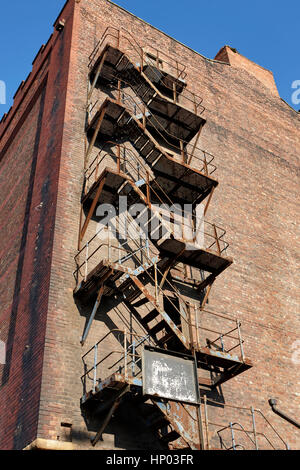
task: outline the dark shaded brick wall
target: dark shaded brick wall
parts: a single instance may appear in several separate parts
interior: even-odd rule
[[[63,35],[54,34],[47,88],[44,96],[44,108],[36,170],[36,181],[30,206],[35,215],[28,224],[31,241],[26,247],[24,258],[27,275],[17,281],[24,286],[24,301],[21,287],[16,301],[24,306],[22,311],[27,325],[39,323],[39,331],[35,327],[34,340],[44,352],[43,371],[40,357],[35,360],[32,352],[23,354],[25,346],[30,343],[28,333],[24,327],[15,374],[18,379],[18,397],[32,407],[27,390],[33,383],[27,378],[29,366],[34,361],[37,380],[33,429],[37,430],[38,437],[55,440],[64,438],[63,422],[72,423],[73,444],[82,448],[90,448],[89,438],[100,423],[86,423],[81,414],[79,403],[82,392],[80,377],[82,373],[81,355],[113,326],[122,326],[122,321],[110,305],[105,305],[94,323],[86,347],[82,349],[79,342],[90,306],[84,309],[76,305],[73,298],[74,279],[72,274],[75,268],[74,258],[77,248],[81,194],[83,181],[84,131],[88,65],[88,57],[107,26],[123,27],[136,36],[142,45],[149,42],[187,65],[187,82],[190,89],[203,97],[206,122],[199,145],[216,156],[219,185],[210,207],[208,218],[226,229],[234,264],[216,280],[208,304],[213,311],[231,314],[241,320],[246,354],[254,363],[253,369],[227,383],[210,396],[216,401],[260,408],[293,448],[299,448],[299,432],[271,412],[267,402],[271,396],[279,399],[282,409],[295,417],[299,408],[299,366],[292,361],[293,345],[299,336],[299,289],[297,225],[298,161],[300,144],[299,115],[287,106],[274,91],[271,75],[251,63],[247,72],[247,61],[236,53],[232,64],[224,50],[218,58],[227,62],[208,60],[160,32],[106,0],[70,0],[60,16],[67,20]],[[129,423],[124,412],[112,422],[98,448],[137,448],[154,447],[159,445],[146,434],[142,434],[139,421]],[[5,434],[4,448],[22,447],[34,439],[36,432],[21,433],[25,415],[9,408],[10,432]],[[8,294],[2,291],[7,307],[5,319],[5,339],[8,334],[16,272],[15,263]],[[6,384],[1,390],[0,400],[4,403],[11,397],[13,385]],[[214,420],[225,417],[222,408],[209,406],[209,416]],[[14,216],[22,230],[25,205],[23,200],[23,213]],[[29,292],[25,288],[32,285],[34,273],[38,273],[39,280]],[[38,105],[43,101],[41,96],[32,111],[37,121]],[[27,168],[27,184],[24,194],[29,190],[30,172]],[[238,412],[233,412],[232,421],[239,421]],[[18,256],[18,250],[13,249],[12,260]],[[29,145],[33,153],[33,135]],[[10,116],[0,126],[1,132]],[[37,246],[37,258],[33,253]],[[18,313],[15,322],[18,327]]]
[[[50,273],[57,193],[57,185],[59,170],[70,46],[70,39],[72,31],[72,9],[69,9],[69,26],[61,33],[56,32],[34,62],[32,72],[15,97],[14,106],[2,120],[0,130],[1,136],[1,233],[2,237],[1,272],[1,339],[7,343],[7,353],[6,362],[1,371],[0,406],[1,410],[0,447],[8,449],[22,449],[36,438],[38,425],[43,360],[49,291]]]

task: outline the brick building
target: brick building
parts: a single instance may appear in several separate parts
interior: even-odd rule
[[[230,423],[239,423],[234,427],[235,443],[242,448],[299,448],[300,437],[298,429],[272,412],[267,399],[278,398],[281,408],[294,419],[299,409],[299,366],[297,346],[299,327],[299,286],[297,223],[299,132],[299,114],[279,97],[272,73],[225,45],[211,61],[107,0],[68,0],[56,21],[53,34],[35,57],[31,73],[15,93],[13,106],[0,122],[0,181],[1,187],[0,338],[6,345],[6,363],[0,366],[0,448],[92,449],[91,441],[100,429],[104,432],[95,449],[228,448],[232,446]],[[144,201],[152,215],[151,198],[168,199],[199,203],[206,215],[200,231],[204,238],[191,250],[176,236],[160,240],[134,241],[148,261],[146,269],[128,236],[126,247],[110,241],[92,247],[99,220],[95,215],[96,202],[114,202],[124,189],[124,194],[135,193],[134,202]],[[171,350],[195,358],[198,368],[201,407],[184,398],[178,401],[142,395],[140,370],[127,378],[122,365],[107,388],[103,384],[125,352],[132,355],[127,365],[133,372],[132,345],[146,345],[149,353]],[[109,362],[107,376],[102,367],[94,383],[93,360],[83,363],[100,339],[98,361],[104,360],[103,352],[119,351],[116,361]],[[132,255],[120,263],[120,249]],[[137,259],[145,271],[135,273]],[[138,186],[136,171],[145,171]],[[101,427],[109,411],[112,416],[105,427]],[[89,328],[88,321],[96,310],[95,318]],[[152,311],[146,311],[147,302],[152,303]],[[90,374],[83,376],[91,364]]]

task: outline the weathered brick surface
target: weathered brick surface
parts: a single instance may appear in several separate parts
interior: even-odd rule
[[[1,189],[1,201],[3,205],[1,230],[4,252],[2,252],[2,282],[6,287],[1,293],[1,305],[3,305],[1,328],[1,339],[7,342],[7,352],[6,365],[2,368],[1,399],[1,427],[0,436],[1,448],[23,448],[36,438],[39,414],[42,370],[49,291],[49,283],[57,192],[57,187],[65,105],[65,99],[69,59],[68,28],[62,35],[55,33],[47,47],[33,65],[33,70],[26,83],[16,96],[14,106],[1,122],[1,166],[2,170]],[[71,26],[72,24],[72,9],[69,10]],[[69,37],[72,31],[70,26]]]
[[[48,439],[65,439],[61,422],[72,423],[73,442],[81,448],[90,448],[90,432],[97,430],[97,423],[86,423],[81,415],[79,403],[82,392],[80,377],[82,373],[81,355],[112,327],[124,327],[125,308],[118,311],[105,303],[93,326],[86,345],[82,349],[79,342],[91,305],[84,308],[73,301],[75,257],[77,250],[81,194],[83,179],[85,138],[84,132],[88,66],[88,57],[107,26],[123,27],[137,38],[141,44],[150,43],[187,65],[187,82],[190,89],[203,97],[206,122],[199,141],[203,148],[215,155],[220,185],[213,197],[208,218],[226,229],[234,264],[214,282],[209,307],[217,312],[225,312],[241,320],[247,356],[255,363],[251,370],[226,383],[211,397],[221,402],[259,407],[294,449],[299,447],[299,432],[272,413],[267,402],[271,396],[279,399],[281,407],[290,415],[296,416],[299,408],[299,366],[292,361],[292,346],[299,336],[299,291],[297,221],[299,130],[299,116],[277,96],[271,84],[270,74],[254,64],[247,71],[247,60],[234,52],[234,62],[231,66],[231,52],[219,54],[216,61],[208,60],[106,0],[70,0],[60,15],[67,22],[63,33],[55,32],[48,46],[53,48],[49,57],[47,83],[38,96],[23,124],[17,127],[28,104],[21,88],[16,97],[16,105],[0,125],[2,156],[1,170],[4,175],[13,173],[13,183],[1,178],[1,203],[12,215],[10,223],[0,225],[6,243],[2,243],[1,272],[7,289],[1,288],[1,339],[8,340],[12,348],[12,367],[8,382],[0,388],[0,406],[8,411],[2,416],[0,440],[2,448],[22,448],[36,437]],[[146,434],[142,434],[139,420],[135,426],[128,426],[128,417],[123,414],[112,422],[98,448],[138,448],[159,446]],[[213,419],[239,421],[239,414],[235,410],[230,418],[221,408],[209,407],[209,414]],[[38,152],[34,153],[37,132],[39,136]],[[34,66],[38,67],[43,61],[39,54]],[[33,179],[31,170],[35,158],[36,166]],[[15,225],[16,241],[10,241]],[[32,91],[38,87],[36,78],[31,86]],[[14,406],[7,408],[7,401],[14,401]],[[9,329],[13,332],[9,341]]]

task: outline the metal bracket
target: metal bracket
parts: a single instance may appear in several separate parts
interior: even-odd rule
[[[102,425],[100,429],[93,440],[91,440],[92,445],[95,446],[100,439],[102,440],[102,435],[104,431],[111,419],[115,411],[120,404],[122,396],[127,393],[130,389],[130,385],[126,385],[119,393],[116,398]]]

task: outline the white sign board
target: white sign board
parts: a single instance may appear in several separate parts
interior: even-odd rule
[[[144,349],[143,356],[143,393],[146,395],[155,396],[188,403],[198,403],[198,397],[197,382],[195,374],[194,360],[151,350]]]

